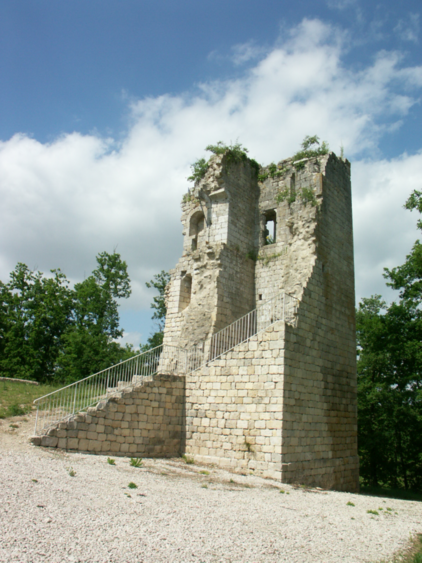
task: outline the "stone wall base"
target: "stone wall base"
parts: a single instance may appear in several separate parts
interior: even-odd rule
[[[88,409],[87,413],[80,413],[68,421],[62,422],[49,429],[44,436],[37,436],[30,439],[34,445],[106,455],[138,457],[173,457],[181,454],[184,430],[185,377],[158,375],[151,381],[114,393],[94,407]]]

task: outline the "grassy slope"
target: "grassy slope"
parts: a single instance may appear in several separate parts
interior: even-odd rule
[[[10,381],[0,381],[0,418],[4,418],[12,416],[16,416],[25,414],[31,411],[33,400],[62,387],[62,385],[52,386],[54,385],[34,385]]]

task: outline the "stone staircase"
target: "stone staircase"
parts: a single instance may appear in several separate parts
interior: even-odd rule
[[[141,457],[145,456],[156,457],[176,456],[180,453],[182,437],[185,377],[170,375],[156,375],[152,380],[139,382],[136,378],[130,385],[125,381],[113,389],[109,388],[106,397],[93,406],[88,408],[86,412],[80,412],[63,421],[51,425],[44,435],[31,437],[31,441],[34,445],[101,454],[121,456]]]

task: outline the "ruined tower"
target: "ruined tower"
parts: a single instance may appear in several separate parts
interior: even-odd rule
[[[250,337],[186,377],[186,423],[185,450],[200,461],[280,479],[284,482],[297,482],[345,490],[358,489],[355,310],[350,163],[332,153],[294,162],[289,159],[261,170],[259,178],[252,161],[229,162],[227,154],[211,157],[207,173],[184,198],[182,219],[184,239],[183,255],[172,272],[167,294],[167,316],[163,343],[184,348],[202,346],[206,354],[213,335],[243,315],[270,302],[281,293],[296,301],[294,323],[285,318],[261,329],[256,323]]]
[[[40,432],[31,440],[38,445],[122,456],[174,456],[185,452],[199,462],[211,463],[230,470],[256,474],[286,482],[350,491],[358,490],[356,359],[353,250],[350,173],[350,162],[331,153],[298,160],[289,159],[262,169],[244,155],[235,159],[227,152],[211,158],[205,175],[182,200],[184,241],[183,254],[173,272],[166,291],[167,313],[163,344],[37,400],[39,404]]]

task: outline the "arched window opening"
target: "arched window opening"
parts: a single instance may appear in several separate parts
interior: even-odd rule
[[[196,211],[191,217],[190,222],[189,235],[192,236],[198,235],[204,228],[205,226],[205,220],[204,213],[201,211]]]
[[[192,285],[192,278],[190,274],[186,274],[186,272],[182,272],[181,285],[180,285],[179,308],[179,312],[183,311],[190,303],[191,299]]]
[[[276,243],[276,210],[269,210],[264,213],[265,222],[264,233],[264,245],[268,245]]]
[[[189,231],[189,235],[191,238],[191,248],[193,251],[197,249],[198,243],[198,235],[204,230],[205,226],[205,220],[204,213],[199,210],[193,214],[190,220]]]

